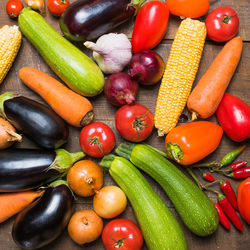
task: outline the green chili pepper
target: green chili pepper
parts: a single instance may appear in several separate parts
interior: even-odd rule
[[[245,149],[246,145],[242,145],[244,146],[241,146],[235,149],[227,154],[222,158],[221,163],[220,162],[221,167],[224,166],[231,164],[240,153]]]

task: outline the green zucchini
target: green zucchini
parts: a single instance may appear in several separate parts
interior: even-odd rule
[[[199,236],[207,236],[216,231],[219,221],[218,214],[214,205],[210,199],[206,195],[206,194],[199,189],[196,184],[187,177],[177,168],[159,153],[150,146],[143,144],[122,143],[116,150],[117,154],[131,161],[134,165],[148,174],[161,185],[172,202],[185,225],[195,234]]]
[[[44,59],[45,61],[60,78],[74,91],[84,96],[92,97],[98,94],[102,91],[104,84],[104,77],[99,67],[92,60],[76,47],[54,30],[40,14],[32,10],[28,7],[25,7],[21,12],[18,18],[18,23],[22,32],[26,37],[34,46]]]
[[[141,229],[148,248],[151,250],[180,250],[187,249],[187,243],[183,231],[173,215],[162,200],[156,193],[138,170],[127,160],[125,158],[112,155],[108,155],[103,158],[100,165],[108,169],[111,176],[126,194],[133,208]]]

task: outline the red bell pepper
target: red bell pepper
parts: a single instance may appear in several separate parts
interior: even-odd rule
[[[233,96],[229,94],[225,93],[223,98],[218,108],[216,113],[217,117],[218,120],[223,129],[226,133],[233,141],[240,142],[246,139],[250,136],[250,106],[246,103],[237,97]]]
[[[168,24],[169,16],[169,10],[167,4],[160,1],[152,1],[145,3],[138,13],[136,19],[132,36],[132,48],[134,53],[138,52],[145,49],[151,49],[158,45],[163,38],[166,32]]]
[[[243,219],[249,224],[250,224],[250,177],[240,183],[240,184],[237,191],[237,199],[239,211]]]

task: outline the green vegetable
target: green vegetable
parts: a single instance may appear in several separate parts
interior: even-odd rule
[[[39,52],[46,62],[59,77],[74,91],[84,96],[94,96],[98,94],[102,91],[104,84],[104,77],[98,66],[87,56],[76,47],[56,32],[41,15],[27,7],[25,7],[21,12],[18,19],[19,27],[23,33]]]
[[[235,149],[224,156],[221,161],[221,167],[224,166],[231,164],[240,153],[244,150],[246,146],[244,145],[242,146],[241,146]]]
[[[109,173],[125,193],[127,196],[133,208],[141,229],[148,248],[151,250],[180,250],[187,249],[187,244],[183,233],[180,226],[170,211],[165,204],[152,188],[139,171],[127,160],[121,157],[109,155],[104,157],[100,165],[109,169]]]
[[[217,229],[219,220],[218,215],[213,203],[209,199],[197,186],[169,161],[148,145],[140,144],[123,143],[117,148],[116,153],[130,160],[134,165],[147,173],[161,185],[171,200],[180,216],[187,227],[194,233],[200,236],[206,236],[212,234]]]

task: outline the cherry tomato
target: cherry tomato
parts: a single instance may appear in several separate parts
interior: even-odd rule
[[[80,137],[80,144],[83,151],[87,154],[93,157],[99,158],[104,156],[112,151],[115,145],[115,136],[113,132],[109,126],[104,123],[100,122],[95,122],[86,126],[81,130]]]
[[[249,224],[250,224],[250,177],[248,177],[248,178],[241,182],[238,187],[237,194],[237,200],[239,211],[243,219]]]
[[[17,0],[9,0],[6,5],[6,11],[10,18],[14,18],[18,17],[19,14],[23,8],[23,5],[21,1]]]
[[[140,142],[144,140],[149,137],[152,132],[154,122],[152,113],[144,106],[140,104],[134,104],[130,105],[125,105],[123,106],[117,111],[115,119],[116,127],[117,130],[122,137],[129,141],[136,142]]]
[[[203,16],[208,12],[209,8],[209,0],[167,0],[167,5],[169,8],[170,13],[177,16],[186,17],[195,18]]]
[[[139,250],[142,248],[143,242],[143,237],[141,231],[137,226],[135,223],[130,220],[126,219],[117,219],[110,221],[104,228],[102,234],[102,239],[103,243],[105,246],[106,250],[112,250],[116,249],[127,250]]]
[[[70,4],[68,0],[48,0],[47,3],[47,7],[50,13],[54,16],[61,16],[66,9],[69,5]]]
[[[212,11],[207,17],[205,22],[207,30],[207,34],[209,38],[213,40],[218,42],[222,42],[227,41],[233,38],[236,34],[238,30],[239,24],[239,19],[237,14],[234,9],[233,9],[229,7],[221,7]]]
[[[158,1],[152,1],[145,3],[139,11],[137,15],[133,32],[132,37],[132,48],[134,53],[138,52],[145,49],[151,49],[158,45],[164,36],[166,32],[168,24],[169,16],[169,11],[167,6],[165,3]]]

